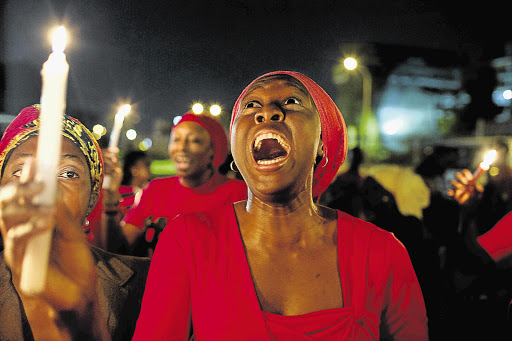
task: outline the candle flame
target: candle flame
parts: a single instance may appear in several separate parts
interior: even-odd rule
[[[490,165],[494,162],[497,153],[496,150],[491,150],[485,154],[484,159],[482,163],[482,168],[487,169],[489,169]]]
[[[66,31],[64,27],[65,26],[60,26],[54,31],[52,39],[52,46],[53,52],[63,52],[65,48],[66,42]]]
[[[131,109],[131,105],[129,104],[125,104],[120,108],[118,112],[115,116],[115,120],[118,121],[123,121],[125,116],[129,113]]]

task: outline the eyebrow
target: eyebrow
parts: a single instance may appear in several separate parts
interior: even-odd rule
[[[266,84],[269,82],[265,81],[260,81],[262,82],[259,82],[249,89],[245,95],[244,94],[243,100],[253,92],[259,89],[263,89],[263,85],[258,85],[261,84]],[[295,88],[305,95],[309,97],[311,97],[310,93],[307,90],[295,83],[290,81],[285,81],[286,83],[286,85],[291,86]]]
[[[86,166],[88,166],[87,165],[86,161],[84,164],[83,160],[84,161],[79,155],[71,154],[65,154],[61,155],[61,160],[69,159],[72,160],[76,160],[80,163]]]

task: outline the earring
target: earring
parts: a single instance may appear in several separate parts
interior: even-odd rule
[[[321,161],[317,164],[317,168],[318,167],[322,168],[326,166],[328,162],[328,157],[324,154]]]
[[[230,169],[234,172],[239,172],[234,161],[235,160],[231,161],[230,165]]]
[[[86,234],[90,233],[90,228],[88,227],[90,223],[88,219],[86,218],[83,223],[82,226],[83,229]]]

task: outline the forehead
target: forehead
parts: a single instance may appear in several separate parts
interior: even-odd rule
[[[21,157],[36,156],[37,150],[38,135],[31,137],[17,146],[13,151],[6,163],[9,163],[9,161],[16,158]],[[75,156],[79,161],[85,165],[87,165],[87,163],[84,155],[78,146],[69,139],[67,138],[63,138],[61,148],[61,154],[66,155]]]
[[[186,121],[186,122],[179,123],[178,125],[173,128],[172,132],[173,134],[180,133],[190,133],[203,135],[204,134],[208,136],[209,138],[209,134],[207,130],[205,129],[199,124],[195,122],[190,121]]]
[[[248,88],[244,98],[256,91],[261,90],[265,90],[276,86],[283,87],[287,87],[300,92],[309,98],[311,98],[310,94],[306,88],[301,82],[294,78],[290,76],[286,75],[275,75],[271,76],[265,77],[256,81]]]

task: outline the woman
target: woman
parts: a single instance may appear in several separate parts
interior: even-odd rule
[[[133,245],[137,237],[143,233],[146,220],[150,217],[152,222],[156,222],[161,218],[170,220],[180,213],[205,212],[213,210],[225,204],[247,199],[247,187],[243,181],[231,179],[219,173],[218,168],[226,159],[228,148],[228,141],[222,125],[216,120],[208,116],[188,113],[172,128],[169,146],[169,154],[176,168],[176,176],[152,180],[143,191],[139,201],[127,212],[122,224],[123,231],[129,244]]]
[[[421,292],[405,248],[389,233],[344,213],[314,204],[313,198],[318,197],[329,185],[346,155],[346,130],[341,114],[327,94],[315,83],[304,75],[294,72],[276,72],[260,76],[244,90],[234,106],[231,124],[231,143],[234,160],[249,188],[248,200],[225,206],[212,213],[178,216],[164,231],[154,254],[134,339],[186,340],[191,322],[196,340],[360,340],[384,338],[399,340],[427,340],[427,320]]]
[[[58,193],[55,208],[34,204],[31,199],[41,191],[42,185],[33,181],[34,169],[25,166],[36,155],[39,127],[39,107],[34,106],[23,109],[6,130],[0,142],[1,189],[0,194],[0,225],[5,244],[5,251],[0,257],[0,340],[59,340],[63,339],[98,340],[125,340],[131,338],[138,314],[149,263],[148,259],[118,256],[103,251],[90,245],[83,230],[88,230],[87,217],[94,207],[98,199],[103,178],[103,162],[100,149],[92,134],[77,120],[65,114],[63,121],[61,158],[57,174],[47,176],[58,176]],[[19,288],[21,265],[27,239],[33,234],[54,228],[46,287],[42,294],[27,297]],[[37,228],[31,232],[26,231],[27,223]]]

